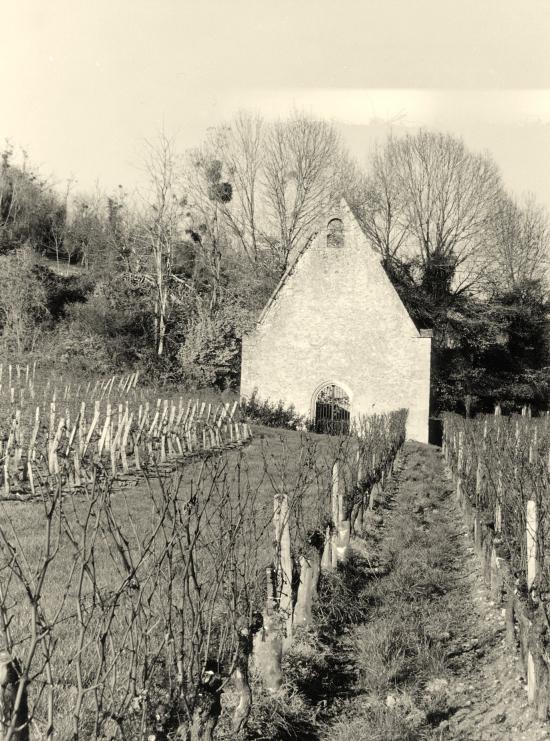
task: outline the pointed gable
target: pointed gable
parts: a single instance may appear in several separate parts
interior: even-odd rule
[[[339,260],[338,250],[342,250],[345,255],[346,248],[354,247],[357,254],[355,269],[364,270],[371,283],[380,283],[385,300],[380,308],[398,314],[402,322],[406,324],[410,332],[417,336],[420,334],[382,265],[380,257],[373,249],[346,201],[342,199],[339,206],[328,211],[319,229],[294,256],[261,313],[257,324],[262,324],[267,318],[279,295],[290,282],[303,279],[301,275],[296,276],[298,266],[308,252],[325,248],[335,252],[331,257],[335,263]],[[316,276],[312,275],[310,279],[314,280]]]

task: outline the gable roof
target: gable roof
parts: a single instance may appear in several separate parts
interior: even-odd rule
[[[360,232],[363,239],[365,248],[375,259],[377,265],[387,285],[387,289],[394,297],[419,337],[429,336],[423,330],[419,330],[412,318],[382,265],[379,255],[373,250],[363,229],[351,210],[346,200],[342,197],[339,208],[327,209],[323,220],[325,224],[334,217],[343,217],[343,221],[348,221]],[[304,254],[319,235],[320,231],[314,231],[304,245],[296,252],[264,307],[257,321],[257,325],[262,324],[281,291],[293,273]]]
[[[298,262],[304,253],[317,236],[319,232],[312,232],[312,233],[304,245],[297,252],[285,270],[283,274],[264,307],[257,321],[257,324],[263,323],[262,322],[283,287],[286,283],[293,272]]]

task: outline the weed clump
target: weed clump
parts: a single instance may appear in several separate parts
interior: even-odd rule
[[[316,710],[314,706],[300,690],[291,677],[286,676],[284,684],[277,693],[266,692],[259,678],[252,673],[251,686],[253,700],[250,714],[246,727],[237,738],[247,741],[254,739],[262,739],[262,741],[295,741],[300,738],[306,741],[314,741],[318,739]],[[228,686],[224,693],[223,704],[224,708],[216,732],[216,738],[220,741],[234,741],[236,737],[231,727],[231,714],[238,700],[232,688]]]
[[[353,551],[346,562],[336,570],[324,572],[320,579],[317,599],[314,604],[314,616],[316,625],[321,633],[331,635],[341,632],[348,626],[358,624],[367,619],[369,608],[367,596],[363,593],[368,580],[366,569],[369,565],[366,559]]]
[[[306,418],[298,414],[293,405],[287,406],[280,400],[276,403],[265,400],[259,401],[256,388],[250,398],[242,400],[240,408],[243,417],[252,422],[270,427],[276,427],[294,430],[306,430]]]
[[[429,738],[425,731],[426,721],[425,713],[420,709],[412,696],[406,692],[395,692],[382,699],[374,696],[370,696],[355,704],[353,717],[347,716],[330,727],[330,741],[347,741],[351,739],[375,741],[418,741]]]

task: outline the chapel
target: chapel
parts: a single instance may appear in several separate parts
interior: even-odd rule
[[[255,392],[259,399],[293,405],[298,413],[307,417],[317,432],[345,432],[358,416],[408,408],[407,438],[428,443],[430,378],[431,332],[416,327],[382,266],[380,255],[374,251],[346,202],[342,201],[338,206],[328,209],[314,236],[292,260],[261,314],[254,329],[242,339],[241,397],[248,398]]]

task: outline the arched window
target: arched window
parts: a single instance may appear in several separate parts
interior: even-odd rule
[[[350,401],[349,397],[343,389],[335,384],[330,383],[324,386],[317,393],[315,399],[315,431],[320,433],[337,434],[348,434],[350,423]]]
[[[327,247],[342,247],[344,244],[344,229],[342,220],[338,218],[333,218],[328,222],[327,229]]]

